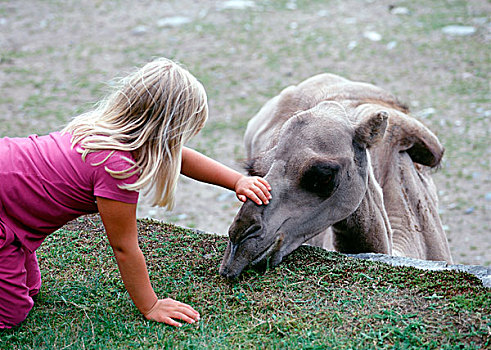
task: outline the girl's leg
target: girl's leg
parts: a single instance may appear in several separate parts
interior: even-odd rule
[[[26,255],[20,243],[15,239],[15,235],[9,230],[4,228],[0,221],[0,329],[5,328],[10,328],[19,324],[26,318],[33,305],[33,301],[29,294],[29,288],[27,285],[27,272],[25,267]]]

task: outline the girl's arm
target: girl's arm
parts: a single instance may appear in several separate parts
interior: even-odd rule
[[[129,294],[137,308],[149,319],[175,326],[182,325],[171,318],[180,319],[189,323],[193,323],[199,319],[199,313],[190,306],[171,299],[159,300],[156,295],[151,285],[144,257],[139,247],[136,222],[136,204],[130,204],[99,197],[97,197],[97,204],[106,232],[109,242],[114,252],[122,279]]]
[[[253,200],[257,205],[268,204],[271,197],[270,192],[271,188],[267,181],[260,177],[242,175],[238,172],[194,150],[184,147],[182,153],[182,160],[181,173],[196,180],[216,185],[235,191],[239,200],[245,202],[247,198]]]

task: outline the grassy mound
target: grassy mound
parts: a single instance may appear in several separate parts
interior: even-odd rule
[[[411,348],[476,349],[490,347],[491,309],[491,293],[473,275],[452,271],[429,272],[407,267],[393,267],[385,264],[353,259],[312,247],[302,247],[292,254],[278,267],[262,273],[248,271],[235,283],[226,282],[217,272],[226,243],[226,237],[200,234],[179,227],[148,220],[139,221],[141,247],[146,257],[153,285],[160,297],[168,296],[190,304],[202,313],[201,321],[195,325],[186,325],[179,329],[145,320],[134,306],[124,288],[98,216],[91,216],[73,222],[49,237],[38,252],[43,278],[43,286],[37,303],[26,321],[18,329],[0,332],[0,347],[12,349],[33,348],[81,349],[104,348],[184,348],[188,349],[265,348],[324,348],[349,349]]]

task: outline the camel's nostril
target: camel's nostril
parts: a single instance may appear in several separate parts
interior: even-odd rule
[[[259,224],[252,224],[244,233],[244,238],[246,238],[255,237],[259,235],[262,230],[262,226]]]
[[[258,239],[263,233],[262,226],[258,224],[253,224],[243,232],[240,236],[239,241],[236,245],[242,245],[247,241],[251,239]]]

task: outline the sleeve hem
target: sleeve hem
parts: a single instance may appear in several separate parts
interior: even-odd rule
[[[125,194],[121,193],[122,192],[117,193],[109,191],[103,191],[99,190],[94,192],[94,196],[99,197],[105,198],[122,202],[130,204],[136,204],[138,201],[139,194],[137,192]]]

